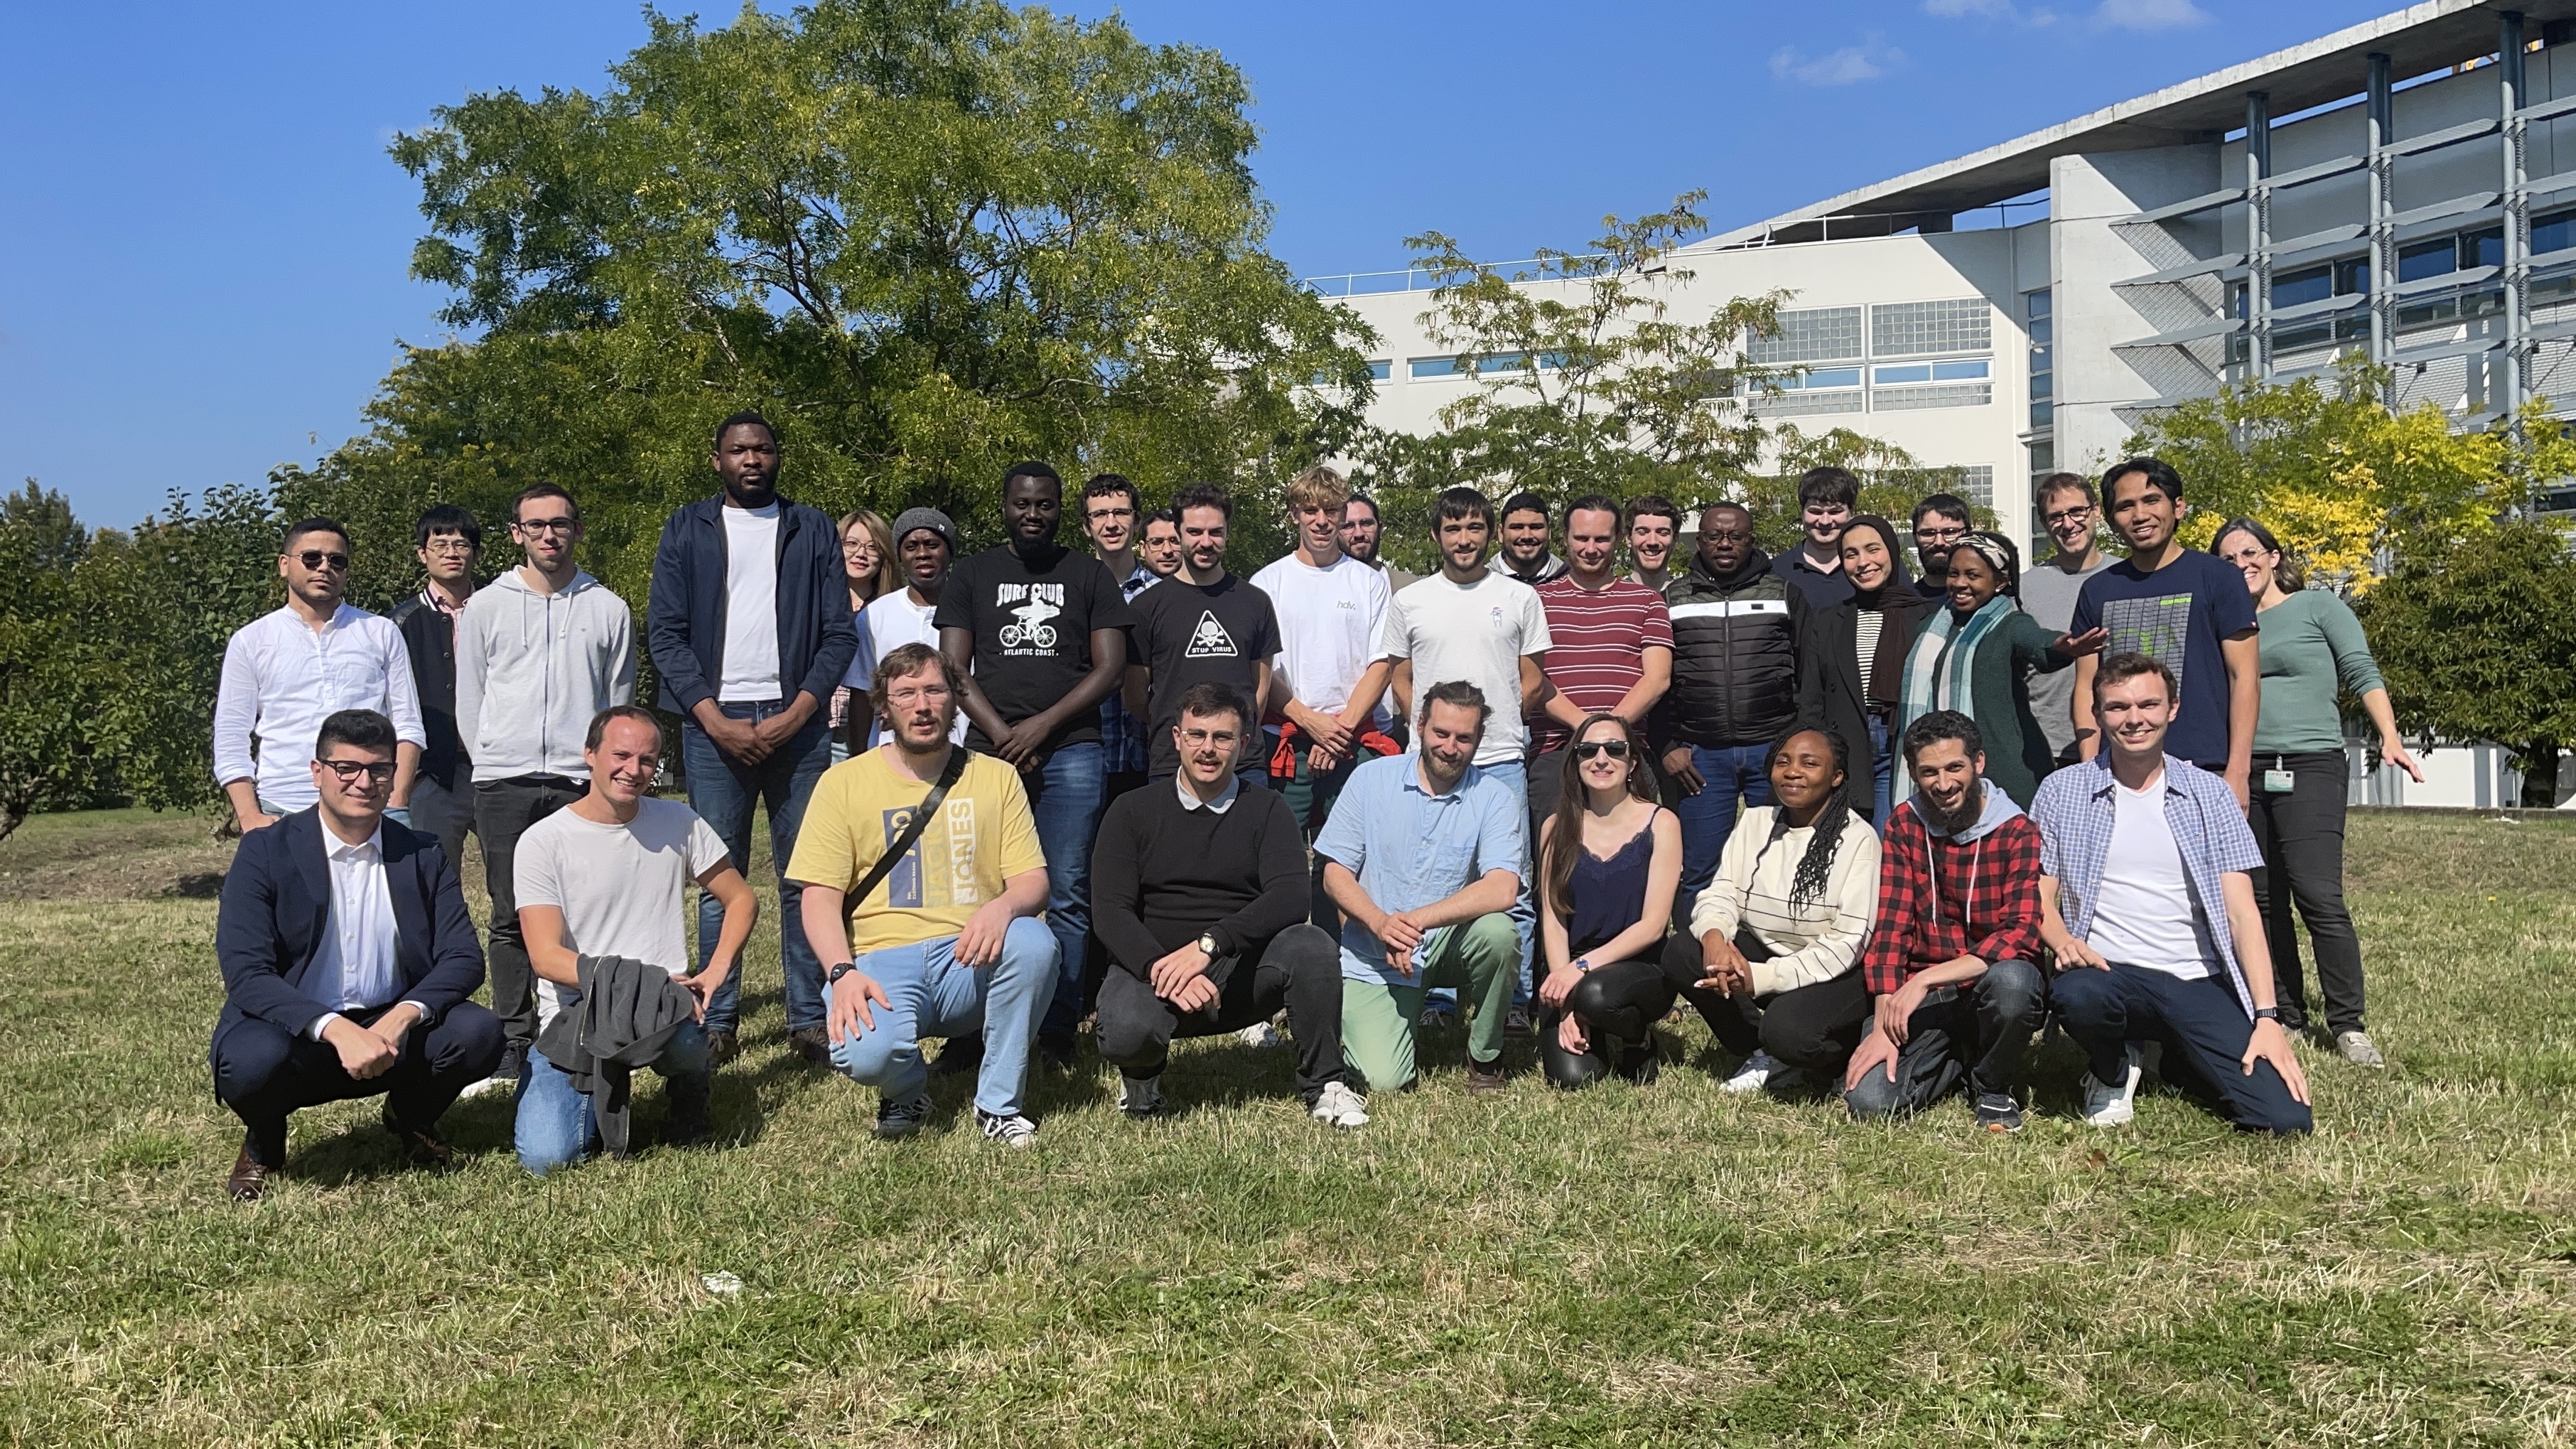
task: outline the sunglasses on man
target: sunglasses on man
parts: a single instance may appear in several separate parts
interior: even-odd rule
[[[305,549],[294,555],[301,566],[310,571],[320,571],[327,566],[331,571],[346,572],[350,564],[349,555],[342,552],[313,549]]]

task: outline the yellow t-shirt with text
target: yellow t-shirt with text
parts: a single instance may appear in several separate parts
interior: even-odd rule
[[[934,819],[902,859],[865,900],[844,902],[854,954],[861,954],[957,935],[978,909],[1001,893],[1007,878],[1045,867],[1026,793],[1015,770],[989,755],[974,753]],[[850,892],[909,823],[931,789],[931,781],[912,779],[891,768],[878,748],[833,767],[823,775],[806,807],[787,875],[797,882]]]

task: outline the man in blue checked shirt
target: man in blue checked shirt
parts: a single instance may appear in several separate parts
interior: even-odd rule
[[[2091,1061],[2085,1085],[2085,1121],[2101,1128],[2129,1123],[2140,1072],[2130,1042],[2160,1040],[2168,1070],[2240,1129],[2285,1135],[2313,1130],[2307,1083],[2279,1019],[2268,948],[2249,875],[2263,863],[2234,791],[2224,778],[2163,752],[2179,702],[2175,678],[2163,662],[2125,652],[2103,661],[2091,682],[2105,746],[2091,762],[2058,771],[2040,784],[2030,812],[2042,835],[2041,933],[2059,968],[2049,990],[2058,1018]]]
[[[1414,1028],[1427,986],[1454,986],[1473,1007],[1467,1089],[1481,1094],[1505,1087],[1501,1042],[1519,962],[1518,934],[1510,916],[1524,874],[1522,804],[1517,793],[1473,762],[1491,710],[1480,688],[1464,681],[1446,681],[1421,693],[1417,753],[1367,760],[1353,771],[1314,846],[1324,861],[1323,886],[1342,914],[1343,1040],[1345,1059],[1373,1092],[1401,1089],[1417,1076]]]

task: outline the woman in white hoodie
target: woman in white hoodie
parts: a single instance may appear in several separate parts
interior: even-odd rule
[[[1725,1090],[1754,1091],[1791,1068],[1822,1076],[1839,1071],[1869,1026],[1872,1004],[1857,969],[1876,908],[1879,845],[1864,813],[1853,810],[1848,789],[1845,746],[1837,736],[1813,727],[1793,727],[1772,743],[1767,768],[1776,804],[1745,811],[1722,849],[1716,876],[1696,899],[1688,931],[1673,937],[1662,958],[1667,980],[1696,1007],[1722,1045],[1745,1058]]]

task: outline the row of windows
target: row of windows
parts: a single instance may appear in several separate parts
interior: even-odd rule
[[[2397,280],[2401,284],[2449,275],[2455,272],[2504,264],[2503,233],[2501,227],[2490,227],[2403,245],[2398,252]],[[2370,289],[2370,268],[2368,258],[2356,256],[2274,275],[2270,297],[2275,308],[2287,308],[2339,296],[2366,294]],[[2534,256],[2576,248],[2576,207],[2537,217],[2532,225],[2531,248]]]
[[[1748,339],[1747,357],[1758,365],[1777,366],[1980,351],[1992,347],[1992,308],[1980,298],[1782,311],[1772,332]],[[1865,312],[1868,348],[1863,350]]]
[[[1877,366],[1867,369],[1857,367],[1812,369],[1802,376],[1779,379],[1777,385],[1784,391],[1801,391],[1858,388],[1866,370],[1872,386],[1885,387],[1922,383],[1991,379],[1991,359],[1975,359]],[[1747,392],[1757,392],[1761,389],[1748,385]]]
[[[2030,426],[2034,429],[2050,428],[2053,423],[2053,316],[2052,293],[2047,289],[2024,294],[2025,318],[2030,351],[2029,374]]]
[[[1530,354],[1515,353],[1478,357],[1443,356],[1411,358],[1407,363],[1408,377],[1419,380],[1523,371]],[[1367,362],[1370,375],[1374,380],[1387,381],[1393,377],[1393,360],[1379,359]],[[1541,370],[1552,370],[1563,366],[1563,354],[1548,353],[1539,355],[1537,365]]]

